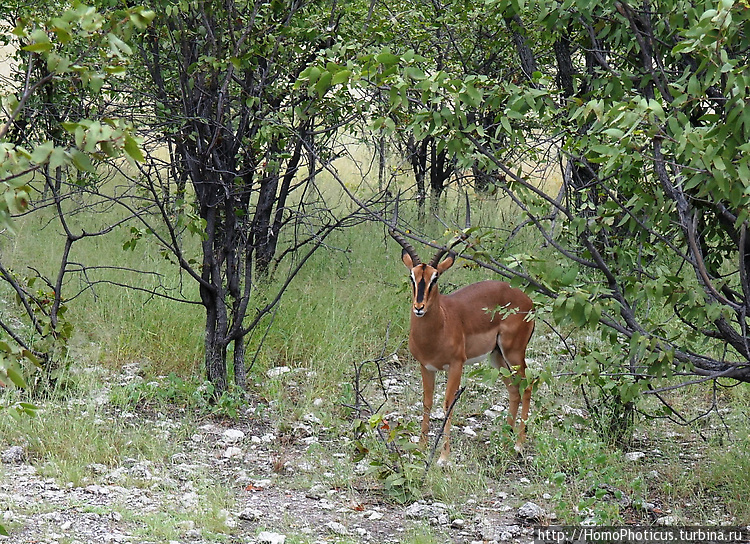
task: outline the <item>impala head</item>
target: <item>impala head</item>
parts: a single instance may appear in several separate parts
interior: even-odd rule
[[[399,200],[397,198],[394,209],[394,214],[389,231],[392,238],[402,246],[402,261],[410,271],[413,294],[412,301],[412,311],[417,318],[425,315],[431,306],[433,301],[440,297],[437,282],[440,275],[454,264],[455,258],[452,248],[469,236],[466,232],[453,241],[448,247],[440,250],[436,253],[428,264],[422,263],[414,248],[396,229],[398,217],[398,206]],[[466,194],[466,230],[470,229],[470,210],[468,196]]]
[[[440,260],[445,252],[441,251],[435,256],[429,264],[421,263],[416,253],[412,253],[405,247],[402,251],[402,260],[410,272],[413,293],[412,302],[412,311],[417,318],[425,315],[431,306],[433,301],[438,297],[439,291],[437,284],[439,276],[453,265],[455,257],[451,251],[445,259]]]

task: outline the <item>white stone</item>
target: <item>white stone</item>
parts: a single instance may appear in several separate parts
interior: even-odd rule
[[[276,367],[269,369],[266,373],[267,377],[273,379],[281,376],[284,374],[291,372],[290,368],[286,366],[279,366],[281,367]]]
[[[222,437],[225,442],[232,443],[238,442],[244,439],[245,435],[243,431],[236,429],[227,429],[222,433]]]
[[[635,452],[631,452],[625,453],[625,458],[629,461],[634,462],[646,457],[646,453],[638,451],[633,451]]]
[[[540,506],[532,502],[525,502],[519,509],[517,514],[519,518],[530,520],[541,521],[546,517],[546,513],[544,509]]]
[[[342,535],[347,535],[349,532],[347,528],[342,524],[334,521],[327,522],[325,526],[331,534]]]
[[[250,521],[257,521],[262,518],[263,514],[261,510],[251,508],[247,508],[238,514],[238,518],[243,520]]]
[[[0,454],[0,459],[3,463],[10,464],[22,464],[26,456],[24,449],[20,446],[12,446]]]
[[[233,458],[240,457],[244,454],[241,448],[233,446],[230,446],[224,451],[223,456],[225,458],[229,458],[227,459]]]
[[[322,423],[322,420],[312,413],[308,413],[308,414],[303,415],[302,420],[309,423],[320,424]]]
[[[286,535],[268,531],[264,531],[259,533],[257,537],[257,542],[260,544],[284,544],[286,539]]]

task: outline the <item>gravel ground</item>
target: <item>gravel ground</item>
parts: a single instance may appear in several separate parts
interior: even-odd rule
[[[23,444],[5,447],[0,465],[0,522],[10,531],[10,537],[0,537],[0,544],[67,544],[136,543],[200,544],[212,542],[288,544],[302,542],[381,543],[414,541],[420,533],[428,533],[440,543],[533,542],[533,515],[544,516],[544,511],[525,504],[519,513],[520,499],[503,491],[493,491],[455,505],[423,500],[404,507],[387,501],[377,489],[364,489],[355,472],[349,485],[341,486],[341,466],[351,465],[343,453],[339,443],[326,442],[305,422],[287,436],[277,436],[271,424],[252,417],[243,421],[205,421],[188,439],[182,438],[178,453],[166,462],[156,463],[147,460],[125,459],[120,466],[89,465],[80,485],[67,484],[43,476],[28,455]],[[132,425],[144,425],[163,435],[184,436],[179,418],[149,418],[144,415],[127,414]]]

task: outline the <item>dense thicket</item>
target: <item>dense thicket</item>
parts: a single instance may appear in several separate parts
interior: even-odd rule
[[[13,161],[31,160],[33,168],[90,170],[95,128],[114,126],[99,148],[117,155],[112,139],[142,166],[133,180],[155,214],[145,223],[200,288],[200,302],[206,309],[206,373],[219,392],[228,386],[227,352],[233,344],[235,380],[243,384],[244,337],[268,306],[249,316],[255,278],[266,274],[278,256],[281,232],[294,224],[298,236],[286,246],[302,256],[308,241],[316,245],[341,221],[316,197],[316,172],[330,168],[338,152],[333,143],[340,133],[368,131],[384,150],[388,141],[403,154],[413,174],[415,200],[425,202],[428,179],[435,204],[452,182],[504,195],[526,216],[509,237],[534,229],[545,247],[507,254],[508,241],[474,229],[467,255],[536,292],[540,314],[562,327],[599,328],[602,339],[575,347],[573,372],[605,389],[615,379],[617,398],[626,404],[661,378],[677,373],[750,381],[748,322],[750,299],[748,222],[750,114],[745,103],[750,82],[748,12],[743,3],[680,1],[598,3],[504,0],[485,2],[350,3],[304,2],[193,2],[159,1],[154,20],[126,16],[146,31],[118,33],[113,25],[98,33],[111,47],[103,57],[119,61],[90,75],[58,59],[67,36],[91,41],[85,26],[63,27],[63,18],[48,22],[48,33],[29,25],[17,33],[25,46],[19,55],[33,85],[18,89],[7,107],[14,121],[2,132],[6,213],[19,212],[27,198],[16,174],[7,174]],[[124,125],[93,124],[54,113],[75,138],[45,140],[29,160],[14,146],[10,127],[36,120],[25,94],[51,81],[74,81],[95,96],[103,87],[99,74],[127,75],[103,89],[122,89],[120,117],[133,119],[147,139],[143,154]],[[182,232],[201,235],[201,258],[194,263],[184,255]],[[559,171],[560,187],[540,186],[536,173],[540,166]],[[167,146],[168,160],[158,163],[155,142]],[[53,102],[65,99],[62,91],[47,98]],[[42,62],[50,74],[30,69]]]

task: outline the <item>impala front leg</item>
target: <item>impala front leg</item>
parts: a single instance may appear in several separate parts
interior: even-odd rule
[[[439,459],[437,464],[443,464],[448,461],[450,454],[450,431],[452,415],[452,409],[455,409],[454,400],[460,385],[463,367],[463,362],[457,362],[449,365],[446,388],[446,393],[444,405],[444,411],[446,419],[444,429],[444,445]]]
[[[430,418],[434,400],[434,392],[436,372],[429,370],[420,364],[420,368],[422,377],[423,393],[423,411],[421,428],[420,445],[424,449],[428,442],[428,438]]]

